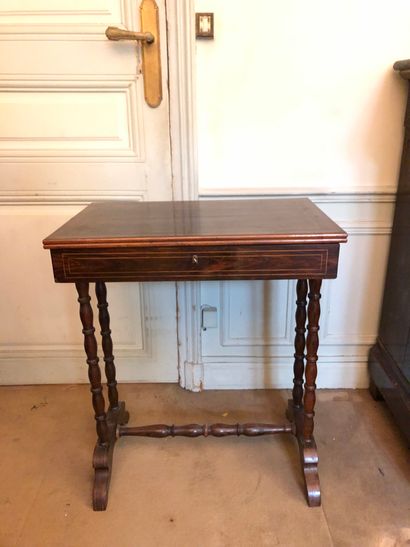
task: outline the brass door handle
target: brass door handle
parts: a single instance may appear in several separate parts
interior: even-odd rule
[[[141,0],[140,7],[140,23],[139,27],[142,32],[137,32],[116,27],[110,26],[106,29],[105,34],[108,39],[113,41],[128,40],[137,41],[141,43],[142,63],[142,68],[145,100],[150,107],[155,108],[159,106],[162,100],[162,81],[161,70],[160,45],[159,9],[155,0]]]
[[[110,40],[116,41],[123,40],[132,40],[145,42],[149,44],[154,43],[155,39],[154,35],[150,32],[138,32],[117,28],[119,27],[108,26],[105,32],[106,37]]]

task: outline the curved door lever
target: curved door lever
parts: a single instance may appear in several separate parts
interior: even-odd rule
[[[140,42],[142,54],[142,68],[144,87],[144,93],[146,102],[149,106],[154,108],[159,106],[162,100],[162,81],[160,51],[159,10],[155,0],[142,0],[140,6],[140,26],[141,32],[137,32],[116,27],[110,26],[106,29],[105,34],[108,39],[113,41],[128,40]]]
[[[106,37],[110,40],[116,41],[123,40],[133,40],[145,42],[149,44],[154,43],[155,39],[154,35],[150,32],[137,32],[118,28],[118,27],[109,26],[105,32]]]

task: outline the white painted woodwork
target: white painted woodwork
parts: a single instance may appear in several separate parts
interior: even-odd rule
[[[37,35],[39,40],[43,40],[45,35],[54,34],[58,39],[65,38],[64,32],[76,39],[75,34],[81,32],[98,36],[101,26],[126,24],[132,21],[132,17],[135,13],[133,5],[127,0],[84,0],[80,1],[60,0],[52,2],[48,0],[2,0],[0,8],[0,30],[3,36],[8,34],[13,35]]]
[[[39,25],[70,25],[75,24],[79,25],[92,24],[108,24],[113,21],[120,22],[123,20],[122,12],[124,8],[124,3],[117,0],[83,0],[81,2],[72,2],[69,0],[59,0],[51,3],[47,0],[3,0],[0,9],[0,16],[2,20],[2,26],[10,25],[21,26],[24,30],[24,25],[30,26]]]
[[[0,247],[3,259],[0,274],[3,313],[0,322],[0,384],[88,381],[75,290],[72,285],[54,284],[49,253],[42,249],[42,239],[92,200],[126,198],[142,200],[172,199],[172,179],[170,146],[165,0],[159,0],[164,98],[159,108],[151,109],[144,102],[139,50],[134,42],[109,42],[103,34],[107,25],[119,25],[138,31],[138,3],[133,0],[5,0],[0,7],[0,55],[2,59],[0,78]],[[148,284],[109,284],[109,300],[118,377],[126,381],[177,381],[176,293],[174,283]]]
[[[26,157],[34,153],[37,159],[47,157],[103,157],[105,162],[110,155],[117,161],[121,158],[131,158],[136,162],[144,161],[142,146],[144,142],[141,124],[136,127],[133,120],[143,118],[136,107],[136,85],[132,82],[116,87],[95,83],[91,86],[83,86],[79,89],[75,86],[60,86],[51,90],[36,90],[24,88],[8,89],[8,92],[0,96],[0,118],[3,123],[1,131],[2,137],[0,155],[4,157]]]
[[[334,388],[338,387],[363,388],[367,386],[367,353],[376,338],[391,228],[394,194],[376,197],[349,195],[317,196],[312,199],[348,232],[349,242],[341,246],[338,279],[323,281],[321,307],[318,387]],[[290,388],[292,380],[295,302],[296,298],[295,281],[237,281],[233,282],[202,282],[201,287],[201,304],[217,308],[216,327],[202,330],[201,341],[203,372],[201,380],[204,389],[257,388],[263,387]]]
[[[195,19],[194,0],[175,0],[167,3],[169,42],[169,60],[171,101],[170,106],[172,161],[174,181],[174,199],[179,200],[194,200],[198,198],[198,182],[196,109],[195,50]],[[192,282],[178,282],[177,286],[178,320],[179,383],[187,390],[198,391],[202,388],[203,370],[200,343],[200,283]]]

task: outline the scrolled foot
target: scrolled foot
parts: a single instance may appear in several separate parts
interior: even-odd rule
[[[94,511],[103,511],[107,509],[109,488],[113,462],[113,455],[115,443],[117,438],[116,435],[117,424],[125,425],[129,419],[129,413],[125,409],[125,402],[119,402],[118,407],[109,410],[107,414],[107,422],[109,433],[109,442],[105,444],[97,443],[94,450],[93,459],[93,467],[95,472],[92,498]]]
[[[308,444],[298,440],[302,467],[304,478],[307,500],[309,507],[316,507],[321,505],[321,500],[320,485],[318,471],[318,458],[316,444],[313,438]]]
[[[309,507],[316,507],[321,505],[321,500],[320,485],[318,471],[318,456],[316,444],[314,438],[307,442],[303,438],[303,427],[304,411],[303,406],[295,407],[292,399],[289,399],[286,414],[289,420],[293,423],[295,430],[295,435],[298,442],[301,464],[305,486],[305,493]]]
[[[107,467],[100,467],[102,468],[95,467],[95,473],[93,489],[93,511],[102,511],[106,510],[108,502],[108,495],[111,473],[111,466]]]

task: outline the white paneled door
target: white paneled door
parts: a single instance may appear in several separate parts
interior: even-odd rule
[[[145,104],[141,68],[141,52],[136,42],[111,42],[104,37],[107,25],[139,30],[139,0],[1,0],[0,7],[0,223],[1,267],[0,382],[4,384],[86,381],[81,332],[74,286],[54,284],[49,253],[42,249],[42,239],[91,201],[105,199],[172,200],[172,188],[167,81],[168,76],[165,1],[158,0],[161,42],[163,100],[158,108],[151,108]],[[131,381],[177,381],[176,307],[175,285],[170,283],[140,285],[134,284],[108,285],[114,344],[119,379]]]

